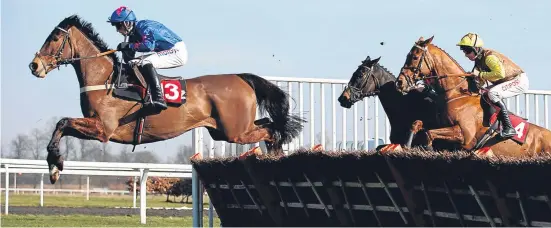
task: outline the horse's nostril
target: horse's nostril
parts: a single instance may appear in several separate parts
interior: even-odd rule
[[[38,68],[38,64],[34,62],[30,63],[29,66],[30,70],[34,71]]]

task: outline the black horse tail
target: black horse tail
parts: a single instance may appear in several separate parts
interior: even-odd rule
[[[307,122],[296,115],[289,115],[289,102],[288,95],[276,85],[263,78],[253,74],[247,73],[236,74],[250,85],[255,92],[260,113],[262,114],[267,112],[271,118],[272,122],[269,127],[274,137],[276,145],[282,145],[291,142],[293,138],[297,137],[303,128],[302,122]]]

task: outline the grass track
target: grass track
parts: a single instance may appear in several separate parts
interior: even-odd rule
[[[57,216],[35,215],[2,215],[0,227],[192,227],[192,217],[147,217],[146,224],[140,224],[140,216],[99,216],[79,215]],[[214,227],[220,227],[220,222],[218,218],[214,218]],[[203,223],[204,226],[208,226],[208,218],[204,216]]]
[[[0,227],[192,227],[192,217],[188,216],[180,217],[171,217],[149,216],[145,225],[140,224],[140,215],[116,216],[79,215],[60,215],[56,216],[46,215],[35,215],[29,214],[25,215],[17,214],[3,215],[3,212],[0,216]],[[44,207],[52,206],[61,207],[103,207],[107,208],[122,207],[133,207],[132,196],[105,196],[91,195],[90,200],[86,200],[86,195],[52,195],[46,194],[44,197]],[[39,207],[40,196],[33,194],[23,194],[17,195],[10,192],[9,206],[24,206]],[[175,202],[166,202],[166,196],[147,196],[147,207],[165,207],[170,208],[191,207],[191,196],[188,204],[180,203],[178,197]],[[220,227],[220,220],[215,216],[214,221],[214,227]],[[204,216],[203,222],[204,226],[208,226],[208,216]],[[2,206],[1,211],[3,211],[3,206],[5,201],[3,193],[0,197]],[[208,207],[208,197],[205,197],[204,202],[205,207]],[[139,196],[136,201],[139,208]],[[171,196],[170,200],[174,200]]]
[[[71,207],[132,207],[133,205],[132,196],[90,196],[90,200],[86,200],[86,195],[44,195],[44,206]],[[170,208],[191,207],[191,196],[189,199],[189,204],[181,203],[179,198],[176,198],[176,202],[166,202],[166,196],[147,196],[147,207],[165,207]],[[26,194],[18,195],[10,193],[9,202],[9,206],[39,206],[41,196],[33,194]],[[208,207],[208,197],[204,196],[204,203],[205,207]],[[137,207],[139,208],[140,200],[139,196],[136,200]],[[2,195],[1,204],[4,205],[5,199],[4,195]],[[169,199],[174,200],[171,196]]]

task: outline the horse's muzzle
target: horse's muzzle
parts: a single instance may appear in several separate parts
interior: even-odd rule
[[[29,65],[29,69],[30,69],[32,74],[35,76],[40,78],[44,78],[46,75],[46,69],[45,69],[41,59],[37,57],[35,57]]]
[[[352,104],[352,102],[350,100],[349,96],[345,96],[344,92],[343,95],[342,95],[338,98],[339,104],[340,102],[341,107],[347,108],[351,108]]]
[[[402,93],[402,95],[406,95],[409,91],[408,84],[405,79],[401,76],[395,81],[395,87],[398,92]]]

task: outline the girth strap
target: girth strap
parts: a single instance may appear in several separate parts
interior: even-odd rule
[[[115,84],[105,84],[103,85],[85,86],[80,88],[80,93],[83,93],[93,91],[102,90],[106,90],[110,89],[115,88]]]

